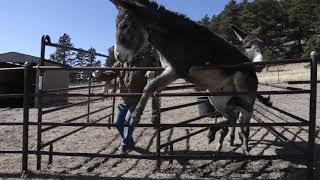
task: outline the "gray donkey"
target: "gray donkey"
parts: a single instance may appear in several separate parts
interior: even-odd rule
[[[181,78],[211,92],[245,92],[245,95],[217,96],[210,98],[212,105],[226,118],[218,124],[234,124],[240,115],[240,123],[247,123],[251,120],[257,90],[258,82],[256,75],[256,71],[254,67],[246,67],[210,69],[210,66],[227,65],[232,65],[250,61],[250,59],[224,40],[210,31],[206,28],[192,21],[184,16],[170,11],[154,2],[147,0],[138,0],[134,1],[120,0],[111,0],[116,6],[118,10],[118,14],[116,20],[116,42],[114,51],[116,59],[122,62],[131,62],[134,56],[149,42],[158,52],[163,62],[165,62],[165,70],[158,76],[149,83],[148,83],[132,116],[131,125],[135,125],[140,122],[140,117],[144,110],[148,99],[154,92],[162,89],[175,80]],[[216,151],[221,151],[223,141],[228,132],[228,127],[215,127],[210,130],[214,134],[221,129],[221,134]],[[244,153],[248,154],[248,145],[249,127],[245,126],[241,128],[241,135],[243,139],[243,147]]]

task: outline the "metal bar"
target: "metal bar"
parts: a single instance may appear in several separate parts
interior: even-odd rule
[[[72,104],[66,105],[59,107],[47,110],[45,110],[44,109],[43,114],[46,114],[60,110],[72,107],[82,105],[88,103],[88,101],[85,101],[81,102]],[[90,101],[93,102],[104,99],[103,96],[102,98],[98,98],[93,100]]]
[[[316,115],[317,95],[317,62],[318,62],[320,58],[319,59],[320,54],[314,51],[311,54],[311,68],[310,77],[311,81],[310,86],[311,91],[310,96],[310,100],[309,121],[309,131],[308,144],[309,148],[308,159],[308,179],[315,179],[314,175],[315,157],[315,135],[316,119]]]
[[[214,93],[210,92],[207,93],[189,92],[185,93],[159,93],[158,95],[161,97],[176,97],[181,96],[185,97],[198,96],[221,96],[246,95],[249,93],[247,92],[218,92]],[[273,95],[292,94],[305,94],[310,93],[310,90],[293,90],[291,91],[258,91],[257,94],[264,95]],[[141,93],[114,93],[104,94],[99,93],[95,94],[91,94],[91,97],[119,97],[136,96],[140,96],[143,94]],[[57,97],[61,96],[76,97],[88,97],[88,95],[84,94],[77,93],[67,94],[55,94],[45,93],[40,96],[48,96]],[[40,94],[35,94],[38,95]]]
[[[186,85],[182,85],[170,86],[166,87],[163,91],[178,90],[190,88],[194,88],[196,86],[192,84],[188,84]]]
[[[115,95],[112,99],[112,119],[109,119],[109,124],[114,123],[115,113],[115,106],[116,98]],[[117,89],[117,78],[115,78],[114,81],[115,85],[114,86],[113,93],[116,93]]]
[[[265,127],[270,130],[270,131],[275,137],[279,137],[280,139],[281,140],[287,143],[289,143],[299,150],[300,151],[304,153],[306,153],[306,150],[298,146],[287,138],[272,127]],[[253,115],[253,120],[254,118],[257,122],[262,123],[263,123],[263,121],[255,115]],[[261,113],[259,112],[259,114],[263,114]],[[258,112],[257,109],[256,111]]]
[[[0,71],[23,71],[24,69],[24,67],[14,67],[10,68],[0,68]]]
[[[286,83],[291,84],[310,84],[310,81],[285,81]],[[315,81],[318,83],[320,83],[320,80]]]
[[[38,108],[38,117],[37,136],[37,152],[38,152],[36,156],[37,162],[37,170],[41,170],[41,154],[39,153],[41,150],[42,136],[41,132],[42,128],[42,114],[43,116],[42,109],[42,97],[41,95],[43,91],[43,80],[44,74],[43,70],[39,69],[37,69],[37,80],[36,93],[40,95],[38,96],[36,96],[36,104]],[[46,47],[45,45],[47,41],[50,41],[50,38],[51,37],[43,35],[41,39],[41,48],[39,64],[37,65],[42,66],[44,66],[45,57]]]
[[[53,156],[54,155],[50,154],[48,160],[48,165],[52,165],[53,160]],[[53,152],[53,144],[50,144],[49,148],[49,152]]]
[[[49,46],[59,48],[66,49],[70,50],[75,51],[93,54],[97,56],[104,57],[106,58],[109,57],[109,56],[99,53],[92,52],[90,51],[77,48],[63,46],[61,45],[49,42],[46,42],[46,46]]]
[[[271,87],[278,88],[286,90],[306,90],[302,88],[292,87],[280,85],[271,84],[267,83],[259,83],[259,85],[261,85]]]
[[[21,150],[0,150],[0,154],[23,154],[23,151]]]
[[[89,83],[88,94],[88,98],[87,111],[88,115],[87,116],[87,123],[89,123],[90,119],[90,108],[91,102],[90,104],[91,100],[91,89],[92,79],[90,75],[89,78]],[[92,66],[92,60],[90,63],[90,66]]]
[[[85,125],[84,126],[70,132],[57,138],[52,140],[48,142],[43,144],[42,147],[42,149],[50,145],[51,144],[52,144],[67,137],[88,127],[90,127]],[[96,123],[102,120],[107,117],[111,116],[109,115],[102,117],[92,123]],[[89,122],[88,124],[90,124]]]
[[[208,154],[194,155],[169,155],[161,154],[160,157],[162,160],[179,159],[200,160],[259,160],[263,159],[268,160],[275,160],[279,159],[290,160],[304,160],[307,156],[303,154],[283,155],[251,155],[247,156],[239,155],[225,155],[213,156],[210,151]],[[105,154],[87,153],[83,153],[61,152],[55,152],[41,151],[42,156],[43,155],[47,155],[51,154],[57,156],[81,157],[86,157],[107,158],[119,158],[124,159],[122,158],[135,159],[139,159],[156,160],[157,157],[153,154],[134,155],[116,154]],[[30,151],[29,152],[30,154],[34,154],[36,152]]]
[[[45,93],[52,93],[59,92],[63,92],[68,90],[69,91],[84,89],[88,89],[90,87],[88,86],[79,86],[77,87],[68,88],[64,88],[56,89],[46,90]],[[95,86],[91,86],[91,88],[103,87],[106,85],[93,85]]]
[[[160,113],[170,111],[172,110],[179,109],[191,106],[197,105],[208,101],[209,100],[202,100],[204,101],[200,101],[186,104],[174,106],[162,108],[161,109],[160,111],[162,112]]]
[[[173,144],[181,141],[188,138],[201,133],[206,131],[210,128],[204,128],[202,129],[197,131],[189,134],[185,136],[172,140],[166,143],[161,145],[160,148],[162,148],[173,145]]]
[[[24,94],[0,94],[0,99],[4,99],[5,97],[5,99],[10,98],[20,98],[24,96]]]
[[[160,169],[161,167],[161,158],[160,160],[161,152],[161,112],[160,114],[161,104],[160,97],[155,94],[153,95],[152,104],[152,115],[153,121],[156,125],[156,156],[157,160],[156,161],[156,165],[157,169]]]
[[[85,115],[78,116],[69,120],[64,121],[63,123],[68,123],[73,122],[82,118],[86,117],[88,114],[83,114]],[[110,108],[112,106],[109,106],[104,108],[88,113],[91,114],[89,115],[97,113]],[[52,129],[56,127],[59,127],[57,126],[53,126],[51,127],[47,127],[42,129],[41,131],[42,133]]]
[[[202,116],[201,116],[187,120],[186,120],[182,122],[177,123],[177,125],[181,125],[191,123],[202,119],[205,118],[209,117],[214,116],[218,113],[214,112],[212,113],[210,113],[206,115]],[[162,128],[161,131],[166,131],[164,130],[172,129],[168,127],[166,128]]]
[[[29,115],[30,101],[31,75],[32,68],[31,63],[27,63],[26,67],[25,65],[24,76],[24,88],[23,107],[23,135],[22,140],[23,138],[22,152],[23,150],[22,157],[22,176],[27,176],[28,172],[28,136],[29,126],[28,128],[29,120]]]
[[[300,117],[292,114],[283,110],[280,109],[272,105],[268,105],[268,107],[273,109],[292,118],[298,120],[298,121],[307,123],[310,121],[307,121],[307,120]],[[272,113],[272,112],[262,106],[258,104],[255,105],[257,105],[261,108],[270,113]]]
[[[251,123],[231,124],[216,124],[212,123],[204,124],[205,123],[199,124],[201,123],[193,124],[161,124],[161,128],[168,129],[176,127],[184,128],[191,127],[197,128],[204,127],[214,127],[218,128],[225,127],[243,127],[247,126],[252,127],[260,127],[260,126],[264,127],[268,127],[273,126],[271,127],[282,126],[290,127],[301,126],[308,126],[309,124],[310,123],[305,123],[298,122],[294,123]],[[75,126],[73,127],[80,126],[84,126],[88,124],[88,127],[104,127],[108,126],[112,127],[116,127],[116,125],[115,124],[97,123],[89,123],[91,124],[85,123],[65,123],[47,122],[43,122],[42,125],[45,126],[61,126],[70,127]],[[139,124],[134,127],[155,127],[154,125],[150,124]],[[29,122],[29,125],[38,125],[37,122]],[[125,125],[124,125],[121,127],[129,127]]]
[[[162,71],[165,69],[161,67],[132,67],[128,68],[112,67],[66,67],[48,66],[40,66],[35,68],[37,68],[37,69],[55,71],[87,71],[92,72],[96,70],[109,71],[107,70],[116,71],[153,71]]]
[[[310,58],[302,59],[304,58],[300,59],[289,59],[273,61],[255,62],[248,62],[239,64],[229,65],[221,65],[213,66],[199,67],[198,70],[207,69],[205,70],[212,69],[219,69],[238,68],[251,66],[264,65],[276,64],[280,65],[283,64],[304,63],[310,62]],[[56,67],[44,66],[40,66],[39,69],[52,70],[75,71],[85,71],[106,70],[122,71],[120,70],[129,71],[139,71],[143,70],[154,71],[161,71],[165,69],[161,67],[145,67],[125,68],[105,67],[96,67],[92,68],[88,67]]]

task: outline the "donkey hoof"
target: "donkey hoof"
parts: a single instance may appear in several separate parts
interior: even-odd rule
[[[140,116],[133,116],[131,117],[130,126],[132,126],[133,127],[139,124],[140,120]]]
[[[215,139],[216,133],[217,131],[210,129],[207,135],[208,139],[208,144],[212,143]]]

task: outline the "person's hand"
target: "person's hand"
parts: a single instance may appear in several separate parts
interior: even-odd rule
[[[93,72],[92,75],[96,80],[96,81],[100,82],[102,81],[106,81],[110,79],[108,78],[116,73],[112,71],[105,71],[97,70]]]
[[[155,72],[153,71],[147,71],[145,75],[146,78],[151,79],[155,78]]]

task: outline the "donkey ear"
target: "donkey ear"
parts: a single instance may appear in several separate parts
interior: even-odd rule
[[[247,34],[248,33],[246,33],[236,26],[235,25],[231,25],[231,27],[234,33],[240,41],[242,41],[246,38]]]
[[[128,3],[122,0],[109,0],[119,9],[120,8],[124,10],[127,10],[129,6]]]

